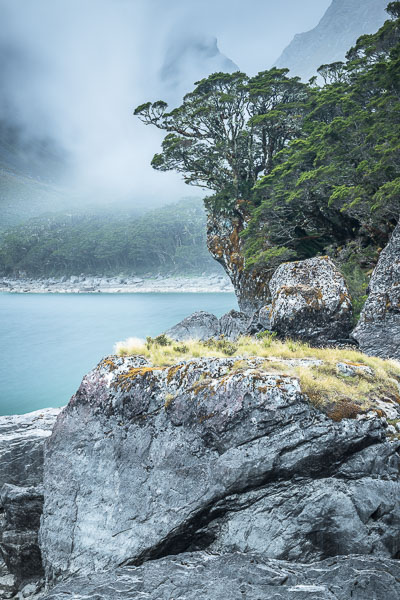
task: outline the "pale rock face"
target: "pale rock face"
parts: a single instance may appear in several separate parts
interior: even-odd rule
[[[388,4],[388,0],[332,0],[331,4],[316,27],[308,32],[297,34],[276,62],[276,66],[280,68],[289,68],[292,76],[300,76],[305,81],[317,74],[317,70],[320,65],[345,60],[345,55],[361,35],[373,33],[378,30],[389,17],[385,10]]]
[[[43,478],[43,448],[45,440],[50,436],[53,425],[61,409],[46,409],[23,415],[0,416],[0,554],[7,564],[3,566],[4,577],[0,577],[0,598],[12,598],[18,585],[25,579],[42,575],[41,557],[37,541],[40,517],[43,501],[43,492],[40,486]]]
[[[140,567],[123,567],[112,572],[96,573],[74,579],[56,586],[43,600],[74,600],[81,598],[87,600],[136,600],[143,597],[147,600],[167,600],[174,599],[197,600],[293,600],[365,600],[369,599],[388,600],[400,597],[400,561],[376,557],[339,557],[308,565],[272,560],[260,555],[237,553],[219,556],[203,552],[197,552],[173,556],[146,563]]]
[[[245,359],[237,368],[237,358],[215,359],[195,359],[167,368],[151,367],[142,357],[108,358],[84,378],[80,388],[58,419],[45,451],[45,500],[40,535],[40,544],[48,581],[75,575],[84,576],[89,599],[100,581],[114,589],[114,582],[130,581],[130,574],[149,581],[138,588],[153,597],[175,597],[168,585],[160,595],[151,571],[175,573],[175,562],[167,556],[196,551],[192,569],[194,590],[199,585],[196,572],[215,580],[215,571],[202,551],[230,555],[219,564],[234,564],[238,556],[237,568],[248,563],[248,555],[263,554],[267,571],[271,564],[267,559],[289,560],[305,563],[342,555],[360,554],[377,557],[398,558],[398,532],[400,525],[399,439],[389,440],[386,421],[376,417],[334,422],[311,406],[302,393],[297,378],[259,370],[265,359]],[[123,569],[116,574],[87,578],[97,571],[140,564],[152,558],[140,571]],[[218,592],[207,596],[207,587],[197,597],[219,599]],[[307,584],[317,585],[314,576],[307,577]],[[305,583],[299,575],[292,587]],[[107,598],[120,598],[114,590]],[[55,591],[49,598],[63,597]],[[72,595],[73,587],[62,588]],[[350,563],[342,562],[344,572]]]
[[[232,341],[236,340],[239,336],[247,334],[249,326],[250,320],[249,316],[241,312],[235,310],[231,310],[219,319],[213,314],[202,311],[196,312],[182,320],[182,321],[165,332],[165,335],[171,339],[178,341],[183,341],[193,339],[202,341],[221,336]]]
[[[347,286],[343,277],[333,263],[328,257],[316,257],[307,260],[281,264],[275,272],[269,284],[272,301],[270,316],[271,328],[281,336],[297,339],[319,344],[347,338],[351,329],[352,311],[352,305]]]
[[[382,357],[388,357],[400,359],[400,224],[398,224],[388,244],[382,252],[369,284],[369,295],[361,314],[360,319],[352,335],[358,342],[361,349],[366,353]]]
[[[214,315],[205,311],[198,311],[182,320],[182,321],[165,332],[165,335],[170,338],[177,341],[182,341],[190,339],[206,340],[219,335],[219,323],[218,318]]]
[[[5,483],[24,486],[34,486],[42,482],[43,464],[43,445],[45,440],[50,434],[55,421],[61,409],[45,409],[22,415],[0,416],[0,490]]]

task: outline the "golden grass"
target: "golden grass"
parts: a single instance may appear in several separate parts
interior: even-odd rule
[[[202,357],[233,357],[237,359],[233,364],[232,371],[238,371],[247,369],[246,358],[259,357],[267,359],[259,368],[263,372],[278,373],[295,377],[299,379],[302,391],[307,395],[313,404],[325,410],[336,420],[353,415],[373,407],[376,400],[388,399],[400,402],[400,363],[394,360],[389,360],[368,356],[355,349],[325,348],[313,348],[305,343],[288,340],[283,342],[268,336],[262,339],[242,337],[236,342],[229,342],[223,339],[204,342],[193,340],[182,342],[175,342],[164,337],[143,341],[132,338],[117,344],[115,349],[118,356],[137,355],[145,356],[155,366],[170,366],[182,361]],[[367,366],[373,370],[373,376],[358,370],[354,377],[340,375],[336,366],[338,362],[344,362],[354,366]],[[324,365],[292,365],[279,361],[283,359],[320,359]]]

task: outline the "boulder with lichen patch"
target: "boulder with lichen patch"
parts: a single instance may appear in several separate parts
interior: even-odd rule
[[[348,289],[343,276],[328,257],[316,257],[308,260],[282,264],[275,272],[269,284],[271,293],[272,301],[270,316],[271,328],[281,336],[301,340],[319,345],[349,338],[352,322],[352,304]]]
[[[369,294],[358,323],[352,335],[357,341],[361,349],[365,352],[376,356],[400,359],[400,224],[398,224],[388,244],[382,252],[369,284]]]
[[[219,320],[219,334],[223,336],[227,339],[233,341],[237,340],[241,336],[246,334],[248,329],[249,320],[249,316],[244,313],[235,310],[231,310],[231,311],[222,316]]]
[[[209,358],[185,360],[171,367],[154,367],[141,357],[109,358],[85,377],[77,393],[63,411],[46,446],[45,471],[45,499],[40,538],[43,560],[49,582],[68,576],[133,565],[185,552],[206,550],[215,554],[258,553],[270,559],[310,562],[333,556],[355,554],[393,558],[399,554],[398,532],[400,527],[400,441],[388,435],[387,423],[374,412],[335,422],[312,406],[302,391],[298,378],[284,373],[290,362],[281,359],[281,371],[269,370],[265,359]]]

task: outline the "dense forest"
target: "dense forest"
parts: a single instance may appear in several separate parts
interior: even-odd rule
[[[164,101],[142,104],[134,112],[142,121],[166,131],[161,153],[155,155],[151,164],[157,170],[176,170],[182,174],[186,183],[211,190],[213,194],[206,201],[206,208],[221,219],[236,214],[239,198],[241,209],[245,206],[249,218],[241,233],[247,269],[274,270],[282,261],[302,259],[320,254],[329,254],[339,263],[348,279],[354,296],[361,301],[367,285],[367,278],[399,217],[400,207],[400,2],[390,2],[387,8],[389,18],[376,34],[360,36],[355,46],[348,51],[345,61],[321,66],[315,76],[307,83],[289,75],[288,70],[274,68],[249,78],[245,73],[217,73],[197,83],[195,89],[184,97],[182,105],[170,111]]]
[[[6,231],[0,238],[0,274],[11,275],[23,272],[33,277],[75,274],[113,274],[122,272],[138,274],[149,272],[175,272],[196,273],[215,269],[216,265],[207,250],[205,236],[205,213],[200,201],[189,199],[148,212],[141,216],[125,214],[53,214],[30,220],[26,223]]]

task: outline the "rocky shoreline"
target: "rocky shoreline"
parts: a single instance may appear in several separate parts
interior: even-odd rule
[[[26,278],[10,278],[6,277],[0,278],[0,292],[17,293],[55,293],[59,294],[98,293],[233,293],[234,289],[228,277],[224,275],[213,274],[209,275],[205,274],[198,276],[164,276],[159,274],[155,276],[145,276],[141,277],[127,276],[104,277],[100,276],[73,276],[69,277],[36,279]]]

